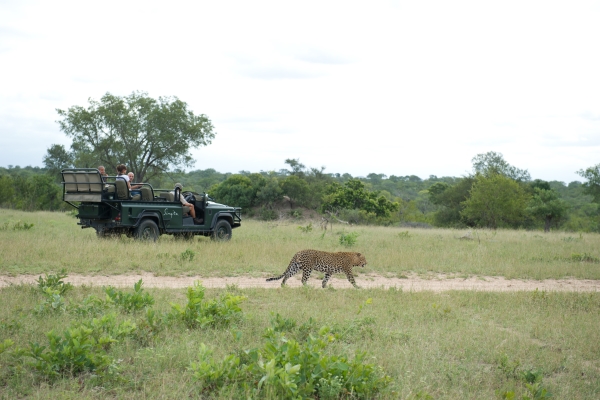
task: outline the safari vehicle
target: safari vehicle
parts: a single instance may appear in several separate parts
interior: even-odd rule
[[[95,228],[98,237],[108,237],[125,235],[139,239],[156,241],[162,233],[192,239],[195,235],[210,236],[213,240],[226,241],[230,239],[234,228],[241,226],[241,208],[228,206],[214,202],[208,195],[191,192],[181,192],[187,202],[194,204],[198,223],[195,224],[192,216],[185,216],[181,202],[174,199],[179,192],[165,189],[155,189],[145,182],[139,190],[139,194],[132,195],[125,180],[114,177],[102,177],[97,169],[81,168],[62,169],[63,200],[78,210],[77,217],[82,228]]]

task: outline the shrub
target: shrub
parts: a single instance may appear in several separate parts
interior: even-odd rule
[[[230,293],[226,293],[219,298],[208,301],[204,301],[205,289],[199,282],[195,282],[193,287],[188,287],[187,297],[188,303],[183,307],[177,304],[171,304],[172,309],[170,315],[170,319],[182,321],[188,328],[202,327],[214,325],[227,326],[234,320],[241,316],[241,309],[238,305],[245,300],[246,296],[236,296]]]
[[[355,232],[351,232],[346,234],[341,232],[340,236],[339,241],[340,244],[346,247],[350,247],[356,244],[358,236],[360,236]]]
[[[202,386],[202,390],[209,392],[227,385],[236,384],[243,388],[252,390],[257,397],[264,397],[267,393],[280,398],[308,398],[371,397],[389,384],[390,379],[379,367],[364,363],[365,353],[359,353],[351,360],[345,355],[326,355],[327,345],[337,339],[331,334],[328,327],[321,328],[317,336],[309,335],[304,343],[288,338],[280,330],[296,326],[290,320],[277,316],[272,319],[272,327],[267,329],[264,335],[266,341],[261,348],[242,351],[238,355],[230,354],[219,363],[212,358],[212,354],[203,343],[200,349],[198,362],[193,362],[190,368],[194,377]]]
[[[107,295],[107,299],[109,302],[119,306],[126,312],[137,311],[150,306],[154,304],[154,299],[149,293],[142,293],[143,291],[142,285],[144,285],[141,278],[134,286],[134,293],[125,293],[112,287],[105,288],[104,290]]]
[[[60,295],[64,294],[68,291],[73,289],[73,285],[69,283],[66,283],[62,280],[67,277],[66,270],[62,269],[59,273],[55,275],[51,275],[45,274],[45,278],[39,277],[38,280],[38,287],[42,292],[48,294],[47,289],[50,289],[51,292],[56,292]]]

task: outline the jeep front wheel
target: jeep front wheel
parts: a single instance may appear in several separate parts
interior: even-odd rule
[[[160,234],[158,227],[154,221],[150,219],[144,219],[140,224],[134,231],[134,236],[137,240],[150,241],[155,241],[159,238]]]
[[[210,239],[218,241],[227,241],[231,239],[232,231],[231,226],[227,220],[221,219],[216,223],[214,231]]]

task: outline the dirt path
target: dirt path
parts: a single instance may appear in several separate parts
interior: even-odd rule
[[[581,280],[573,279],[555,280],[551,279],[539,281],[533,280],[511,280],[500,277],[480,277],[458,278],[441,275],[436,275],[428,279],[414,275],[405,279],[395,278],[388,278],[377,275],[359,275],[356,279],[358,284],[363,288],[386,288],[395,287],[404,291],[431,291],[438,292],[452,290],[465,290],[502,292],[539,290],[544,291],[600,292],[600,280]],[[184,288],[193,285],[194,281],[200,281],[205,288],[224,288],[230,285],[235,285],[240,288],[280,288],[280,281],[266,282],[265,278],[243,277],[203,277],[199,276],[183,277],[155,276],[149,273],[133,275],[90,276],[74,274],[70,275],[64,280],[78,286],[82,285],[128,287],[132,287],[134,283],[142,279],[146,288]],[[20,275],[18,276],[0,276],[0,288],[15,284],[36,284],[39,275]],[[334,288],[353,288],[344,276],[332,278],[330,282]],[[301,287],[299,274],[287,282],[290,287]],[[314,287],[320,287],[321,281],[313,277],[309,280],[309,284]]]

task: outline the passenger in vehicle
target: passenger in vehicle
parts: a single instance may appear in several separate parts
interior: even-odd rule
[[[140,194],[141,196],[141,190],[138,190],[144,185],[138,184],[132,184],[134,180],[134,173],[132,172],[130,172],[127,174],[129,179],[132,197],[134,195]]]
[[[181,193],[183,187],[181,183],[175,183],[175,189],[172,193],[175,195],[179,192],[179,200],[175,196],[173,201],[180,201],[183,206],[184,213],[189,213],[193,219],[195,224],[202,224],[204,220],[197,219],[196,216],[195,209],[193,204],[187,202],[184,197]]]
[[[127,183],[128,189],[131,190],[131,186],[130,184],[129,177],[127,174],[127,167],[123,164],[119,164],[117,167],[117,179],[121,179],[126,181]]]
[[[101,165],[102,166],[98,166],[98,168],[97,168],[100,173],[101,177],[102,177],[102,181],[106,183],[108,175],[105,170],[105,167]]]

